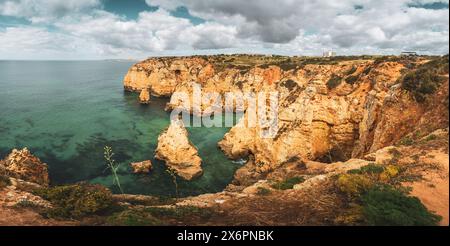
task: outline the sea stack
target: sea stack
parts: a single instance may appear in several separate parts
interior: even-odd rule
[[[148,89],[142,89],[140,94],[139,96],[139,100],[141,104],[149,104],[150,100],[150,93]]]
[[[188,133],[181,119],[175,119],[177,120],[172,120],[170,125],[158,138],[158,146],[157,146],[155,158],[165,161],[166,165],[178,175],[185,180],[191,180],[200,176],[203,172],[201,166],[202,161],[198,154],[196,147],[191,144],[188,138]]]

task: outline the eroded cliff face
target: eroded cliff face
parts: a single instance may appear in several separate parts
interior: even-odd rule
[[[172,120],[170,125],[158,138],[158,145],[156,151],[155,158],[165,161],[168,167],[185,180],[191,180],[201,175],[202,174],[201,163],[201,158],[199,157],[197,149],[191,144],[188,138],[188,133],[182,121],[178,119]]]
[[[293,158],[308,160],[320,160],[328,162],[344,161],[354,157],[360,157],[396,142],[422,124],[426,124],[430,131],[448,126],[448,117],[434,117],[441,119],[429,125],[429,115],[446,115],[445,103],[433,106],[425,106],[418,103],[402,89],[398,81],[404,70],[423,64],[427,60],[419,59],[406,63],[399,61],[347,60],[330,64],[304,64],[283,69],[276,65],[260,65],[252,67],[224,66],[223,62],[210,58],[193,57],[188,58],[162,58],[146,60],[132,67],[125,79],[125,88],[133,90],[149,87],[154,95],[172,96],[168,109],[179,108],[195,113],[192,107],[194,82],[200,84],[202,92],[215,92],[221,95],[222,105],[227,92],[249,93],[279,91],[278,132],[274,138],[262,138],[260,126],[247,127],[248,111],[238,124],[232,128],[218,144],[227,156],[234,159],[252,156],[259,172],[266,172]],[[186,92],[191,102],[188,106],[182,104],[175,92]],[[211,107],[213,100],[203,100],[200,111],[208,111]],[[449,94],[444,92],[448,86],[448,79],[439,90],[443,101]]]
[[[135,91],[139,91],[149,88],[153,94],[157,96],[170,96],[175,90],[176,86],[183,82],[194,81],[203,81],[212,74],[214,73],[212,66],[204,60],[200,58],[172,59],[168,58],[157,58],[153,59],[149,59],[143,62],[134,65],[127,74],[124,79],[124,85],[127,90]]]

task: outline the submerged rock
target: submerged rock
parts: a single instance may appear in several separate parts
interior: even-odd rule
[[[146,160],[146,161],[132,163],[130,164],[132,168],[134,173],[136,174],[143,173],[148,173],[150,172],[152,168],[152,164],[150,160]]]
[[[139,100],[141,104],[148,104],[150,101],[150,94],[148,89],[142,89],[139,96]]]
[[[4,160],[0,162],[0,168],[5,170],[9,176],[20,179],[30,182],[35,183],[46,186],[49,184],[48,169],[47,164],[43,163],[40,159],[32,155],[28,149],[26,148],[20,150],[14,149]]]
[[[165,161],[167,166],[174,171],[181,177],[186,180],[191,180],[202,175],[201,163],[202,161],[198,154],[197,149],[190,142],[188,138],[188,133],[184,126],[183,122],[178,119],[172,121],[170,125],[158,138],[158,146],[157,146],[155,158]]]

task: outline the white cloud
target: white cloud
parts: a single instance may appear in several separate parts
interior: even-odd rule
[[[0,59],[72,59],[95,58],[92,56],[99,53],[96,46],[79,39],[72,36],[59,33],[49,32],[45,28],[33,27],[7,27],[4,31],[0,31]]]
[[[123,19],[113,14],[102,11],[98,11],[94,16],[86,16],[75,22],[64,22],[57,24],[58,28],[79,38],[85,39],[101,45],[104,49],[117,54],[129,52],[135,53],[144,52],[148,53],[179,49],[204,49],[227,48],[232,47],[236,44],[235,37],[235,28],[215,23],[208,22],[195,26],[186,19],[178,18],[172,16],[165,10],[161,9],[154,12],[141,12],[137,20],[133,21]]]
[[[22,17],[26,18],[35,23],[49,22],[55,20],[56,18],[73,17],[74,15],[78,15],[95,7],[101,6],[100,0],[26,0],[0,0],[0,15]]]

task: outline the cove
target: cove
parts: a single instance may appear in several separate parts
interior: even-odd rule
[[[121,184],[125,193],[164,196],[175,196],[175,190],[171,177],[165,171],[164,163],[153,158],[158,136],[169,124],[169,113],[163,110],[168,98],[153,98],[149,105],[143,106],[139,104],[135,93],[124,92],[122,80],[128,69],[134,63],[127,61],[0,61],[0,159],[14,148],[28,147],[33,153],[49,165],[50,178],[52,185],[65,184],[83,181],[102,184],[118,192],[106,167],[103,152],[104,146],[112,146],[116,161],[122,163],[119,172]],[[184,196],[220,191],[232,180],[234,172],[241,164],[228,160],[216,146],[230,128],[223,127],[201,128],[188,128],[190,141],[198,148],[204,173],[200,178],[189,182],[178,179],[179,195]],[[152,174],[138,175],[132,173],[129,163],[150,159],[153,164]]]

